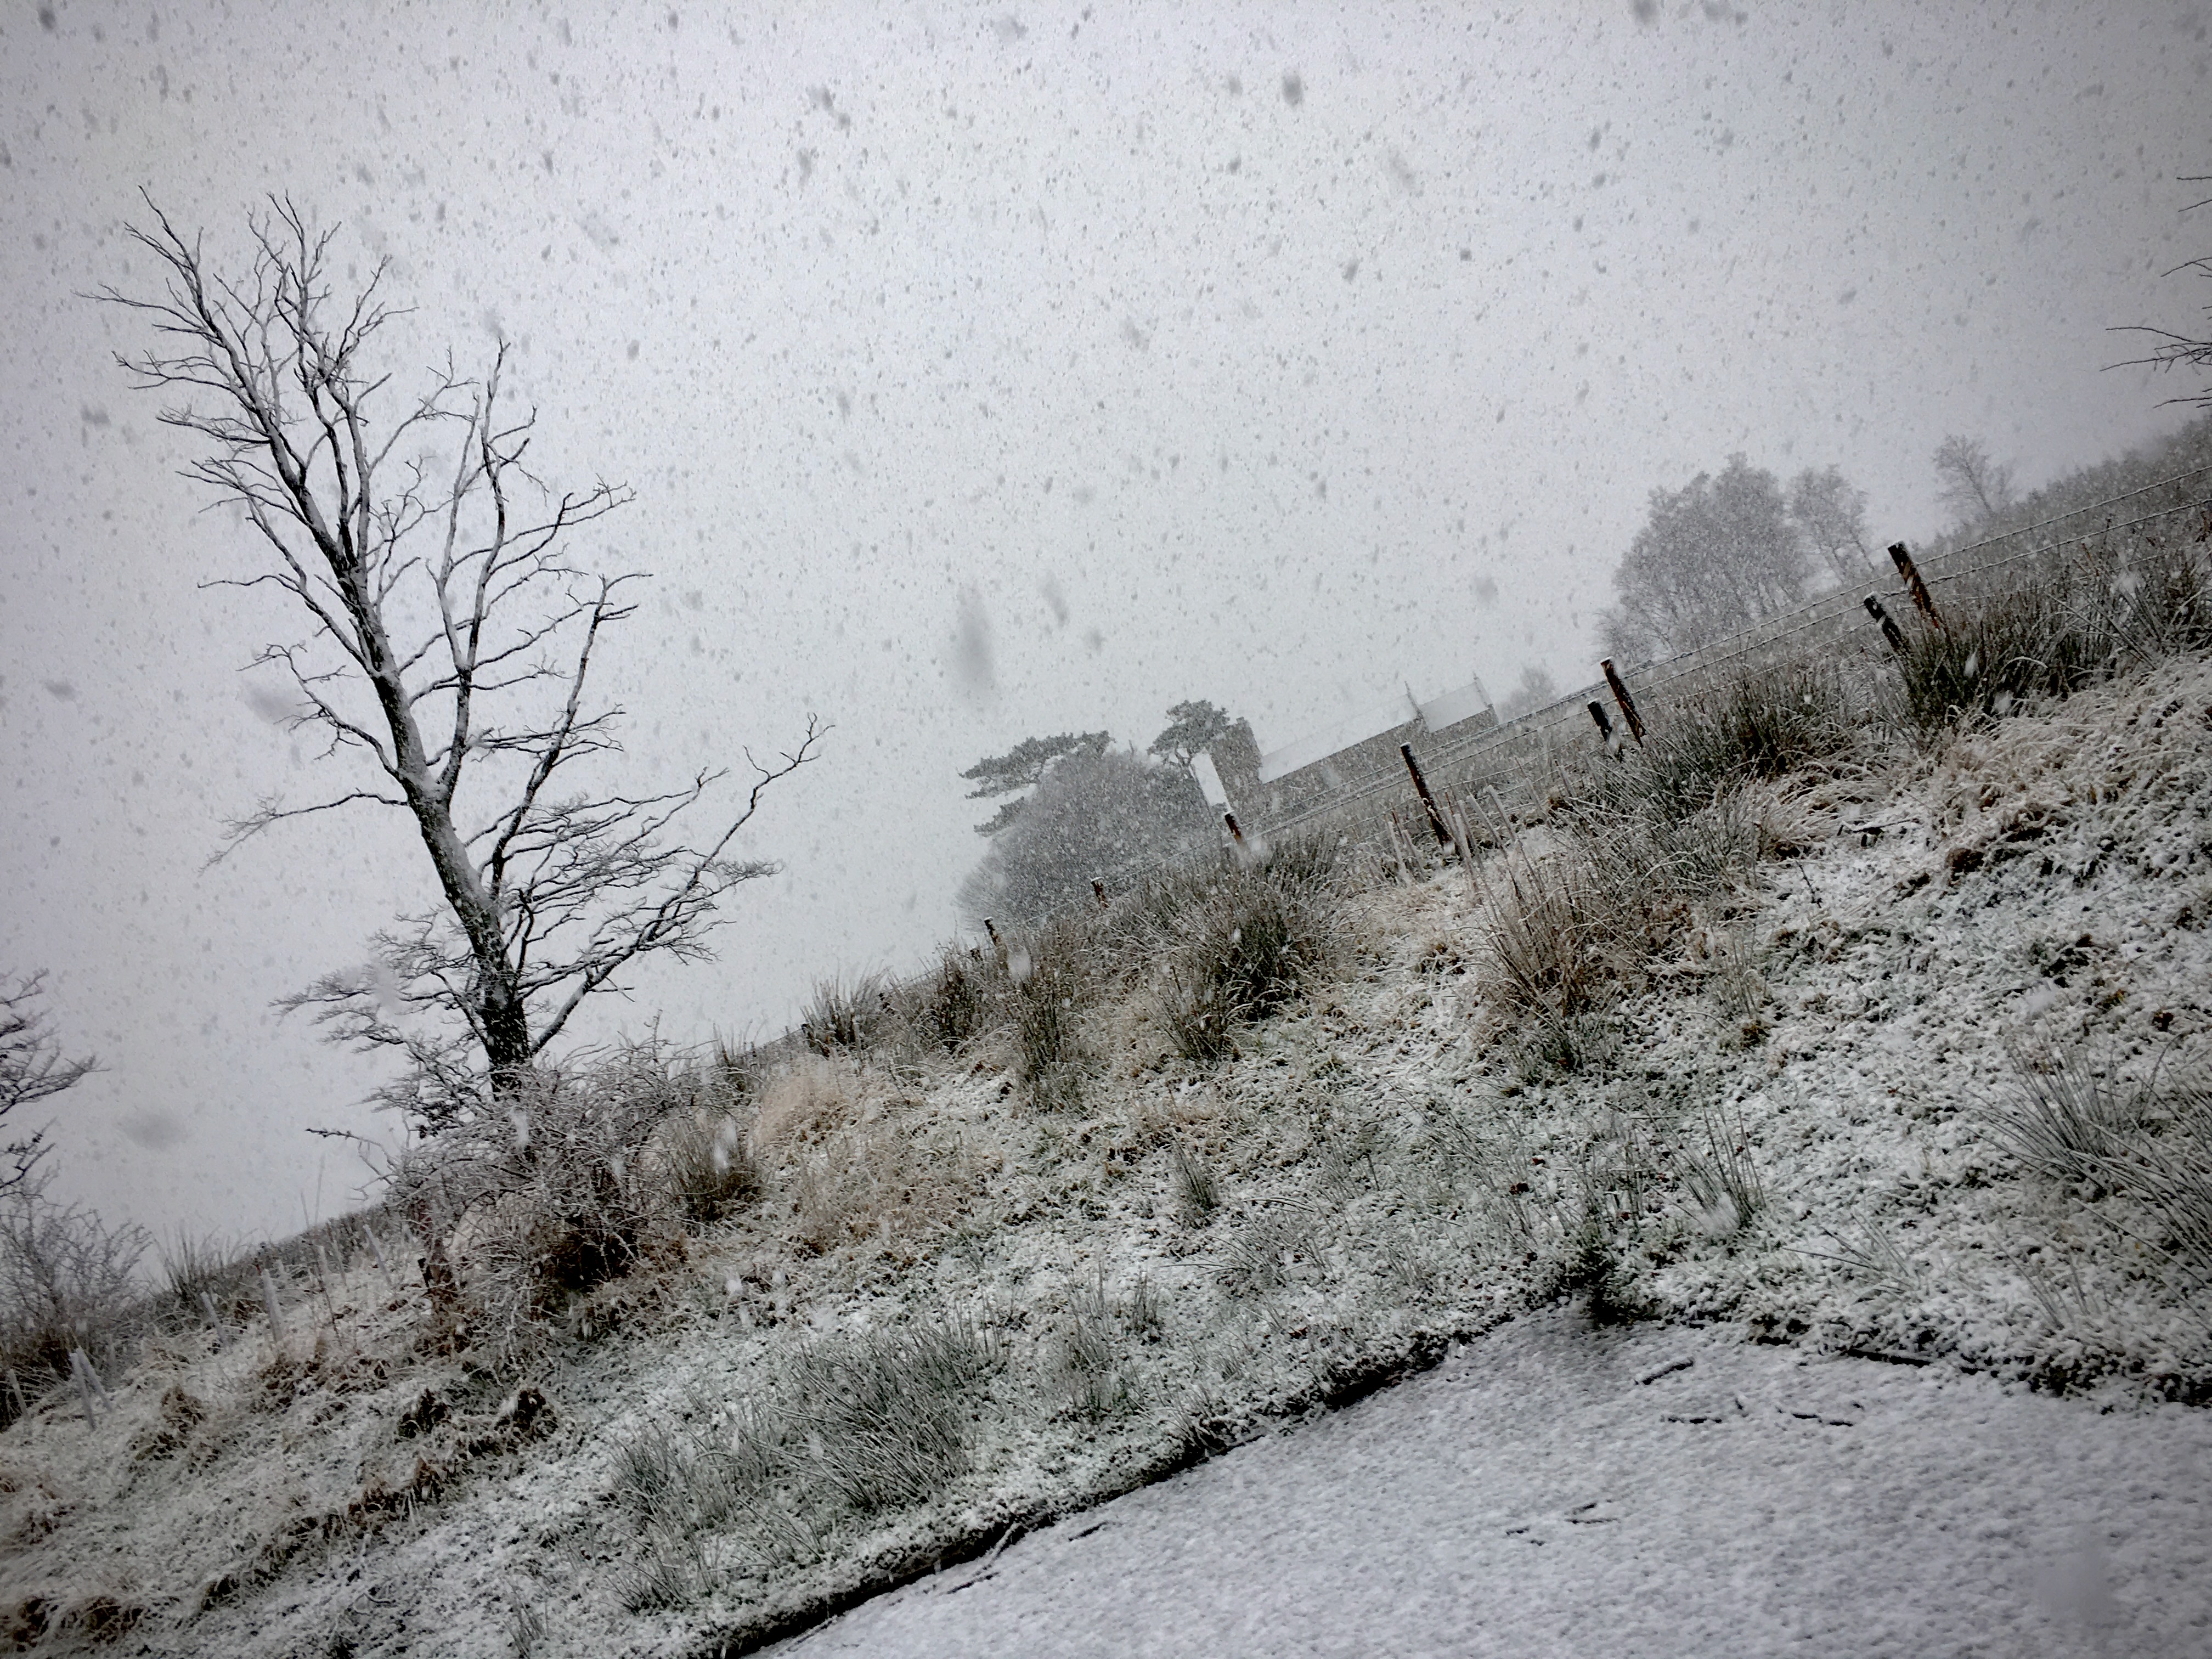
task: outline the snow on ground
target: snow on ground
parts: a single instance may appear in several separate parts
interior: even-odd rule
[[[1553,1312],[1502,1327],[1413,1382],[1008,1544],[998,1556],[930,1577],[769,1650],[802,1659],[848,1653],[946,1659],[1395,1655],[1761,1656],[1781,1653],[2175,1656],[2212,1653],[2212,1419],[2186,1407],[2135,1402],[2107,1411],[1957,1373],[1747,1345],[1734,1329],[1664,1326],[1593,1331],[1579,1316]]]
[[[1560,1413],[1474,1414],[1457,1613],[1495,1620],[1502,1650],[1602,1608],[1666,1650],[1677,1632],[1834,1631],[1898,1632],[1907,1605],[1962,1652],[1987,1620],[2035,1647],[2075,1638],[2020,1573],[2111,1589],[2112,1642],[2203,1631],[2151,1540],[2194,1521],[2162,1473],[2201,1455],[2203,1418],[2142,1401],[2212,1399],[2207,1317],[2121,1198],[2053,1188],[2023,1172],[1992,1130],[2019,1085],[2008,1045],[2059,1044],[2118,1077],[2202,1077],[2212,1033],[2212,665],[2184,660],[1917,757],[1790,780],[1763,799],[1771,856],[1747,890],[1705,906],[1571,1076],[1545,1072],[1478,997],[1484,907],[1456,867],[1345,900],[1336,976],[1212,1068],[1176,1060],[1141,997],[1084,1015],[1096,1072],[1079,1109],[1032,1111],[994,1041],[954,1057],[907,1052],[834,1077],[758,1209],[599,1296],[592,1340],[565,1342],[520,1378],[490,1378],[422,1346],[409,1290],[358,1272],[302,1314],[281,1364],[265,1328],[158,1345],[94,1430],[59,1396],[0,1437],[0,1608],[26,1639],[70,1614],[118,1637],[117,1650],[188,1656],[506,1654],[668,1656],[743,1647],[819,1609],[981,1552],[1011,1524],[1069,1515],[1427,1362],[1558,1294],[1595,1187],[1616,1300],[1674,1324],[1589,1336],[1539,1322],[1474,1344],[1449,1376],[1559,1376]],[[704,1523],[620,1496],[623,1449],[669,1436],[711,1460],[793,1387],[795,1356],[948,1328],[969,1333],[990,1363],[963,1395],[962,1453],[922,1502],[836,1508],[786,1486]],[[1504,1384],[1436,1378],[1222,1465],[1263,1472],[1440,1401],[1493,1402]],[[1360,1647],[1326,1610],[1337,1571],[1317,1567],[1287,1601],[1268,1589],[1304,1571],[1293,1560],[1212,1618],[1310,1618],[1313,1652]],[[1559,1613],[1484,1600],[1491,1577],[1580,1560],[1589,1602]],[[1728,1216],[1698,1186],[1720,1159],[1754,1173],[1765,1201]],[[1975,1415],[2051,1455],[1977,1464],[1963,1421]],[[1008,1551],[975,1597],[1060,1547],[1066,1528]],[[1647,1354],[1682,1352],[1698,1365],[1649,1387],[1620,1382]],[[1380,1584],[1430,1559],[1412,1541],[1351,1573]],[[1766,1407],[1804,1401],[1861,1425],[1836,1430]],[[1797,1362],[1855,1351],[1908,1357],[1916,1365]],[[1127,1514],[1165,1513],[1182,1487],[1133,1498]],[[1437,1451],[1378,1464],[1409,1485]],[[1781,1564],[1802,1595],[1753,1594]],[[2045,1401],[2000,1390],[2028,1384],[2090,1395]],[[1193,1206],[1193,1170],[1218,1201]]]

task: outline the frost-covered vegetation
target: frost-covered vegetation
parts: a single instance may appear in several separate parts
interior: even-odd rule
[[[2080,1389],[2212,1401],[2212,632],[2203,526],[2010,568],[2003,588],[1939,592],[1947,629],[1914,632],[1904,654],[1751,664],[1649,717],[1647,744],[1554,759],[1457,836],[1468,857],[1316,837],[1161,875],[988,947],[951,946],[915,980],[819,986],[803,1045],[693,1056],[649,1044],[532,1077],[511,1104],[429,1142],[398,1174],[388,1208],[258,1260],[189,1254],[90,1387],[41,1373],[0,1445],[9,1634],[25,1647],[133,1634],[165,1653],[656,1651],[740,1649],[830,1607],[1389,1380],[1529,1305],[1571,1296],[1601,1319],[1730,1319],[1774,1338]]]

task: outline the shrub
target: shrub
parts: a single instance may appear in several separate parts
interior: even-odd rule
[[[918,1004],[916,1024],[930,1041],[954,1053],[983,1028],[988,1018],[983,964],[951,946],[942,949],[938,963],[924,983]]]
[[[1996,1133],[2033,1173],[2058,1184],[2085,1190],[2092,1199],[2115,1193],[2139,1206],[2153,1224],[2138,1240],[2162,1252],[2200,1280],[2212,1270],[2212,1091],[2195,1081],[2161,1095],[2145,1086],[2129,1087],[2100,1076],[2079,1053],[2062,1050],[2043,1054],[2014,1054],[2022,1085],[2012,1105],[1996,1115]],[[2106,1216],[2124,1231],[2134,1231],[2125,1216]]]
[[[60,1382],[71,1376],[70,1352],[81,1348],[98,1364],[112,1365],[121,1347],[136,1337],[142,1317],[132,1273],[152,1240],[135,1224],[110,1229],[88,1209],[54,1203],[45,1195],[52,1172],[40,1170],[0,1200],[0,1362],[12,1367],[25,1389]],[[17,1404],[13,1389],[0,1393],[0,1413],[12,1421]]]
[[[817,981],[802,1018],[802,1032],[808,1047],[825,1057],[839,1053],[856,1053],[880,1039],[889,1021],[889,1001],[880,979],[870,974],[848,982],[839,976]]]
[[[683,1219],[702,1220],[738,1201],[747,1176],[732,1145],[730,1167],[715,1170],[715,1146],[732,1139],[724,1124],[732,1103],[714,1068],[703,1069],[653,1038],[568,1065],[539,1068],[520,1078],[501,1113],[462,1124],[410,1155],[393,1177],[392,1201],[429,1234],[432,1253],[449,1237],[468,1267],[467,1291],[492,1348],[511,1361],[530,1347],[572,1297],[627,1272],[673,1236]]]
[[[2183,543],[2131,543],[2118,553],[2088,554],[2062,561],[2054,555],[2017,573],[2009,589],[1948,595],[1942,605],[1947,627],[1919,629],[1911,635],[1899,665],[1901,701],[1906,722],[1928,738],[1964,720],[2000,717],[2035,699],[2063,696],[2124,665],[2212,642],[2212,594],[2200,556]]]
[[[1778,777],[1801,768],[1831,759],[1850,747],[1856,738],[1854,710],[1842,677],[1831,664],[1797,660],[1771,665],[1748,665],[1732,674],[1718,687],[1692,696],[1670,708],[1646,745],[1625,754],[1624,764],[1612,773],[1614,793],[1667,822],[1687,817],[1745,779]]]
[[[1223,871],[1204,882],[1173,889],[1174,905],[1157,990],[1163,1020],[1179,1053],[1189,1059],[1211,1062],[1231,1051],[1237,1026],[1267,1018],[1290,1002],[1325,967],[1328,939],[1311,890],[1292,872],[1279,876],[1262,866]]]

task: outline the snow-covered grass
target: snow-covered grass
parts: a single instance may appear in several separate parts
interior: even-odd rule
[[[57,1393],[0,1438],[1,1602],[25,1645],[128,1626],[161,1653],[688,1653],[738,1650],[812,1615],[1398,1376],[1536,1303],[1569,1294],[1611,1318],[1733,1322],[1765,1337],[2033,1384],[2212,1400],[2203,1280],[2212,893],[2212,664],[2185,655],[2077,688],[2068,700],[1919,741],[1818,719],[1737,722],[1788,764],[1712,768],[1717,792],[1638,790],[1635,757],[1567,778],[1486,857],[1386,878],[1328,849],[1286,849],[1275,869],[1188,876],[996,957],[951,951],[925,983],[882,994],[850,1043],[688,1093],[648,1123],[614,1114],[577,1189],[541,1174],[490,1202],[622,1221],[599,1256],[623,1270],[519,1279],[511,1231],[473,1220],[454,1243],[466,1292],[527,1284],[534,1295],[438,1312],[417,1272],[333,1271],[281,1339],[262,1322],[152,1341],[98,1421]],[[664,1208],[628,1222],[635,1183],[682,1170]],[[571,1126],[539,1128],[542,1156],[599,1121],[579,1096]]]

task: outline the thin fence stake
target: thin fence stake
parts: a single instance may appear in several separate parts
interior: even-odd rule
[[[372,1253],[382,1274],[386,1279],[388,1287],[396,1294],[398,1290],[397,1282],[389,1267],[378,1235],[374,1226],[365,1225],[364,1231],[369,1243]]]
[[[1929,623],[1940,630],[1948,631],[1936,608],[1926,584],[1919,573],[1905,544],[1901,541],[1891,545],[1887,550],[1916,606]]]
[[[1601,667],[1608,686],[1626,721],[1630,732],[1640,746],[1645,742],[1645,730],[1635,704],[1612,659],[1601,660]]]
[[[265,1306],[274,1339],[280,1349],[286,1340],[286,1331],[275,1285],[268,1267],[264,1264],[260,1270],[260,1282]]]
[[[224,1329],[211,1294],[204,1289],[198,1292],[200,1303],[213,1330],[217,1351],[221,1351],[224,1345]]]
[[[17,1417],[27,1417],[28,1413],[27,1404],[15,1370],[11,1364],[5,1368],[6,1381],[15,1404]]]
[[[1907,648],[1905,636],[1894,620],[1889,615],[1876,595],[1868,594],[1863,602],[1868,613],[1879,625],[1888,644],[1898,653],[1904,654]]]
[[[1427,814],[1432,830],[1440,845],[1449,849],[1452,845],[1452,837],[1434,799],[1409,743],[1402,743],[1399,745],[1401,754]]]
[[[101,1401],[106,1402],[105,1388],[100,1387],[88,1359],[82,1348],[71,1348],[70,1355],[72,1379],[76,1383],[85,1410],[88,1424],[96,1427],[100,1419],[94,1402],[94,1389],[98,1388]]]

